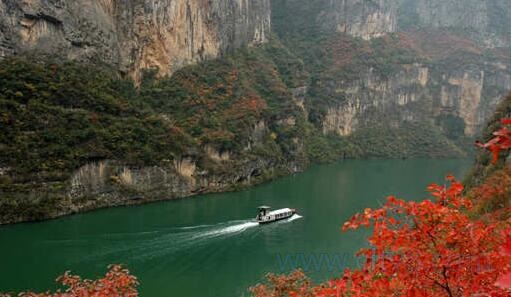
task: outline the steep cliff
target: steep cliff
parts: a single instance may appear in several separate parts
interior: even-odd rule
[[[390,32],[395,32],[397,27],[397,3],[393,0],[380,0],[376,1],[356,0],[346,0],[342,1],[332,1],[322,10],[318,16],[318,21],[328,30],[336,29],[339,32],[346,33],[352,36],[359,37],[368,40],[373,38],[380,37]]]
[[[272,2],[272,13],[276,13],[273,19],[275,23],[274,29],[282,36],[294,36],[303,34],[312,31],[323,32],[330,32],[334,31],[344,33],[367,40],[382,36],[387,33],[396,31],[398,14],[397,12],[398,4],[396,0],[379,0],[375,1],[361,0],[318,0],[314,1],[294,0],[280,0]]]
[[[120,1],[107,0],[97,1],[23,0],[1,0],[0,5],[0,54],[4,56],[26,52],[45,53],[67,59],[105,62],[139,81],[143,69],[158,68],[160,75],[167,75],[186,65],[213,58],[245,45],[264,43],[269,39],[271,19],[269,0],[219,0],[215,1],[195,0],[175,0],[153,1],[126,0]]]
[[[452,29],[464,32],[483,44],[487,46],[496,47],[509,45],[511,35],[508,29],[511,22],[511,9],[508,1],[504,0],[483,1],[475,0],[401,0],[401,12],[399,25],[403,30],[411,27],[434,28],[441,28]]]
[[[378,71],[377,65],[367,65],[362,67],[356,78],[348,79],[344,77],[330,78],[329,82],[318,91],[325,92],[324,96],[338,99],[338,103],[328,107],[322,124],[324,133],[335,133],[341,136],[349,136],[359,127],[368,126],[379,120],[384,120],[389,124],[398,126],[405,121],[435,122],[445,129],[455,129],[456,121],[459,129],[458,134],[472,137],[478,134],[507,90],[511,89],[511,65],[504,59],[491,62],[484,60],[477,61],[477,57],[467,53],[465,60],[455,60],[451,57],[412,61],[394,65],[395,69],[386,72]],[[399,42],[409,37],[403,35],[392,42]],[[474,62],[467,63],[471,58],[475,58]],[[372,110],[372,116],[366,116]],[[376,118],[375,113],[381,115]],[[463,54],[457,51],[457,55]]]

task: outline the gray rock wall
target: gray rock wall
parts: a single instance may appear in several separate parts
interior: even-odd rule
[[[160,75],[170,74],[183,66],[211,58],[215,58],[230,50],[246,45],[265,43],[270,36],[271,17],[269,0],[123,0],[119,1],[109,0],[92,1],[84,0],[69,1],[51,0],[1,0],[0,5],[0,56],[27,52],[46,53],[73,60],[89,60],[105,62],[138,80],[143,69],[158,68]]]

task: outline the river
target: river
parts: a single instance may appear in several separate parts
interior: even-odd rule
[[[426,186],[432,182],[442,182],[445,175],[451,173],[461,179],[471,166],[471,160],[420,160],[350,160],[328,165],[314,166],[303,173],[283,178],[243,191],[230,193],[203,195],[188,199],[155,203],[141,206],[106,209],[39,223],[30,223],[0,227],[0,292],[28,289],[45,290],[55,288],[54,279],[68,269],[87,278],[101,276],[109,263],[123,263],[140,279],[141,296],[248,296],[247,288],[261,280],[266,272],[289,271],[296,261],[315,280],[323,280],[339,274],[344,266],[357,267],[356,250],[365,246],[366,230],[343,233],[339,230],[343,222],[366,207],[379,207],[390,194],[409,199],[427,198]],[[275,224],[260,226],[253,222],[257,206],[264,204],[277,208],[290,207],[298,209],[300,215]],[[317,264],[308,266],[308,261],[315,259]]]

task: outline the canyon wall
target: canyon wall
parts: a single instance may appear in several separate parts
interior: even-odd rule
[[[328,32],[339,32],[344,33],[367,40],[382,36],[387,33],[396,31],[397,27],[398,5],[397,0],[317,0],[313,1],[307,0],[275,0],[271,3],[274,24],[273,28],[280,36],[289,35],[301,35],[303,37],[313,30],[317,34]]]
[[[319,15],[317,20],[327,29],[334,29],[338,31],[344,33],[367,40],[385,35],[386,33],[395,32],[397,28],[397,2],[393,0],[379,0],[375,1],[359,0],[339,0],[335,1],[331,1]]]
[[[0,5],[0,56],[26,53],[45,53],[67,59],[105,62],[138,81],[143,69],[158,68],[160,75],[170,74],[183,66],[216,57],[245,45],[253,45],[266,42],[270,36],[271,17],[269,0],[217,0],[213,1],[201,0],[128,0],[116,1],[112,0],[90,1],[85,0],[71,1],[49,0],[1,0]]]
[[[434,67],[417,63],[405,65],[391,77],[385,77],[377,74],[371,68],[358,80],[347,82],[341,80],[333,82],[331,91],[331,97],[342,97],[341,103],[328,108],[322,124],[323,134],[334,133],[340,136],[349,136],[361,126],[367,126],[379,121],[398,126],[405,122],[429,122],[442,126],[441,119],[448,118],[459,119],[463,132],[466,136],[475,137],[493,113],[503,94],[511,88],[511,72],[506,65],[484,65],[455,68],[447,70],[439,70]]]
[[[459,30],[468,34],[486,46],[495,47],[499,47],[509,45],[511,35],[508,29],[511,22],[511,8],[508,1],[504,0],[481,1],[479,0],[401,0],[401,20],[400,27],[404,29],[411,27],[434,28],[445,28]]]

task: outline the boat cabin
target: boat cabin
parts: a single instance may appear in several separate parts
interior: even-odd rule
[[[286,219],[292,216],[296,213],[296,210],[288,208],[281,209],[272,211],[270,211],[271,207],[267,206],[261,206],[258,208],[259,212],[257,218],[256,218],[259,223],[262,224],[274,222],[279,220]]]

